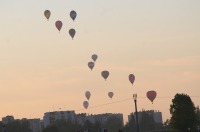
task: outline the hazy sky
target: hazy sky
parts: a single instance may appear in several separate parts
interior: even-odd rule
[[[74,110],[78,113],[83,112],[91,113],[95,114],[108,112],[117,113],[123,113],[126,119],[128,114],[135,110],[133,100],[131,100],[133,92],[138,94],[138,110],[147,110],[154,109],[163,112],[163,120],[170,118],[169,110],[171,101],[176,93],[185,93],[191,96],[195,106],[200,105],[200,7],[200,0],[194,0],[113,0],[19,0],[1,0],[0,9],[0,87],[0,102],[1,108],[0,117],[13,114],[15,118],[42,118],[45,112],[59,110]],[[86,100],[85,93],[88,89],[91,93],[90,104],[89,108],[95,106],[118,101],[123,101],[113,104],[84,110],[82,103]],[[150,101],[146,98],[146,91],[153,90],[157,91],[157,97],[152,105]],[[99,57],[92,72],[87,66],[87,62],[92,61],[91,55],[95,53]],[[100,75],[103,70],[110,70],[110,75],[106,82]],[[54,25],[57,20],[64,22],[60,34]],[[69,16],[70,10],[75,10],[78,15],[74,23]],[[73,27],[77,32],[73,41],[69,36],[68,30]],[[128,75],[132,73],[135,75],[136,79],[133,87],[128,80]],[[50,10],[52,14],[49,21],[43,16],[46,9]],[[111,101],[106,94],[110,91],[114,92],[114,96]],[[121,100],[130,99],[126,101]]]

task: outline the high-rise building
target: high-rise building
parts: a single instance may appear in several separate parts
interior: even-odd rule
[[[146,110],[142,111],[139,111],[138,114],[138,121],[139,123],[142,117],[142,113],[144,112],[148,114],[148,115],[152,115],[154,119],[155,123],[161,123],[162,124],[163,123],[162,116],[162,112],[157,111],[153,110]],[[128,120],[130,121],[131,117],[134,115],[135,118],[136,116],[135,115],[135,111],[134,114],[131,114],[128,116]]]
[[[45,113],[43,118],[44,128],[45,128],[49,125],[53,124],[57,121],[55,120],[62,120],[66,121],[75,122],[83,126],[86,121],[90,121],[92,124],[96,124],[94,123],[99,122],[101,124],[105,124],[108,120],[109,118],[113,117],[122,124],[119,126],[123,126],[124,125],[123,118],[123,114],[117,114],[109,113],[101,114],[91,115],[84,113],[79,114],[75,114],[75,111],[56,111],[52,112],[47,112]]]
[[[8,115],[8,116],[2,118],[2,123],[5,124],[9,123],[13,121],[14,121],[14,117],[12,115]]]
[[[110,117],[116,117],[122,124],[121,123],[122,127],[124,125],[123,118],[123,114],[117,113],[119,114],[111,113],[106,113],[104,114],[100,114],[94,115],[94,117],[95,121],[96,121],[102,124],[105,124]]]
[[[44,115],[43,119],[44,127],[48,127],[47,126],[52,124],[55,123],[56,120],[63,120],[67,121],[69,120],[73,122],[75,119],[75,112],[73,111],[55,111],[53,112],[46,112]]]
[[[88,115],[84,113],[80,114],[77,114],[75,118],[75,119],[79,124],[83,125],[87,120],[94,124],[96,123],[94,122],[99,122],[101,124],[105,124],[110,117],[116,117],[116,119],[122,123],[122,127],[124,125],[123,120],[123,114],[116,114],[110,113],[100,114],[92,115]]]
[[[42,130],[41,120],[39,119],[28,119],[28,120],[30,124],[30,126],[29,126],[31,130],[31,132],[41,132]]]

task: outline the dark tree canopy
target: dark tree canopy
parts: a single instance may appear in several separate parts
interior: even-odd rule
[[[184,94],[176,94],[173,100],[172,99],[172,104],[170,106],[170,112],[172,116],[171,117],[170,122],[170,126],[173,128],[178,130],[182,132],[186,132],[190,127],[190,130],[195,130],[196,128],[196,116],[195,109],[196,109],[191,99],[188,95]]]

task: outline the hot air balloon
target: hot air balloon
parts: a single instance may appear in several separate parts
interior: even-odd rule
[[[109,71],[102,71],[101,73],[102,77],[106,80],[107,79],[109,75]]]
[[[77,14],[73,9],[70,13],[70,16],[72,19],[74,21],[77,15]]]
[[[135,80],[135,76],[132,74],[129,75],[129,81],[131,82],[132,86]]]
[[[94,62],[88,62],[88,67],[92,70],[94,66]]]
[[[49,20],[51,13],[49,10],[45,10],[44,14],[47,19],[48,20]]]
[[[157,94],[156,91],[151,90],[153,91],[148,91],[147,93],[147,97],[152,103],[153,104],[154,99],[155,99]]]
[[[59,21],[56,21],[55,25],[56,27],[59,31],[59,33],[61,29],[63,24],[62,23],[62,22],[58,20]]]
[[[89,100],[91,95],[92,94],[88,91],[86,91],[85,94],[86,98]]]
[[[94,62],[97,60],[98,56],[95,54],[93,54],[91,58],[92,58]]]
[[[83,104],[84,108],[87,109],[89,105],[88,101],[84,101]]]
[[[113,92],[109,92],[108,95],[111,99],[112,99],[112,98],[114,94]]]
[[[75,28],[74,30],[73,28],[69,30],[69,33],[72,38],[73,39],[76,33]]]

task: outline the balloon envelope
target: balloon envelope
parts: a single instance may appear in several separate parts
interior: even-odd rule
[[[111,99],[112,98],[114,94],[113,92],[109,92],[108,95]]]
[[[89,105],[88,101],[84,101],[83,104],[84,108],[87,109]]]
[[[76,33],[75,28],[74,30],[73,28],[69,30],[69,33],[72,38],[73,39]]]
[[[148,91],[147,93],[147,97],[153,104],[154,99],[155,99],[157,94],[156,91],[155,91],[151,90],[153,91]]]
[[[135,76],[132,74],[129,75],[129,81],[131,82],[132,86],[135,80]]]
[[[77,14],[73,9],[70,13],[70,16],[72,19],[74,21],[77,15]]]
[[[109,71],[102,71],[101,73],[102,77],[106,80],[107,79],[109,75]]]
[[[98,56],[95,54],[93,54],[91,58],[92,58],[94,62],[97,60]]]
[[[49,20],[51,13],[49,10],[45,10],[44,14],[47,19]]]
[[[63,25],[61,21],[57,20],[59,21],[56,21],[55,25],[58,30],[60,31],[62,27],[62,25]]]
[[[88,62],[88,67],[92,70],[94,66],[94,62]]]
[[[85,94],[86,98],[89,100],[91,95],[92,94],[88,91],[86,91]]]

